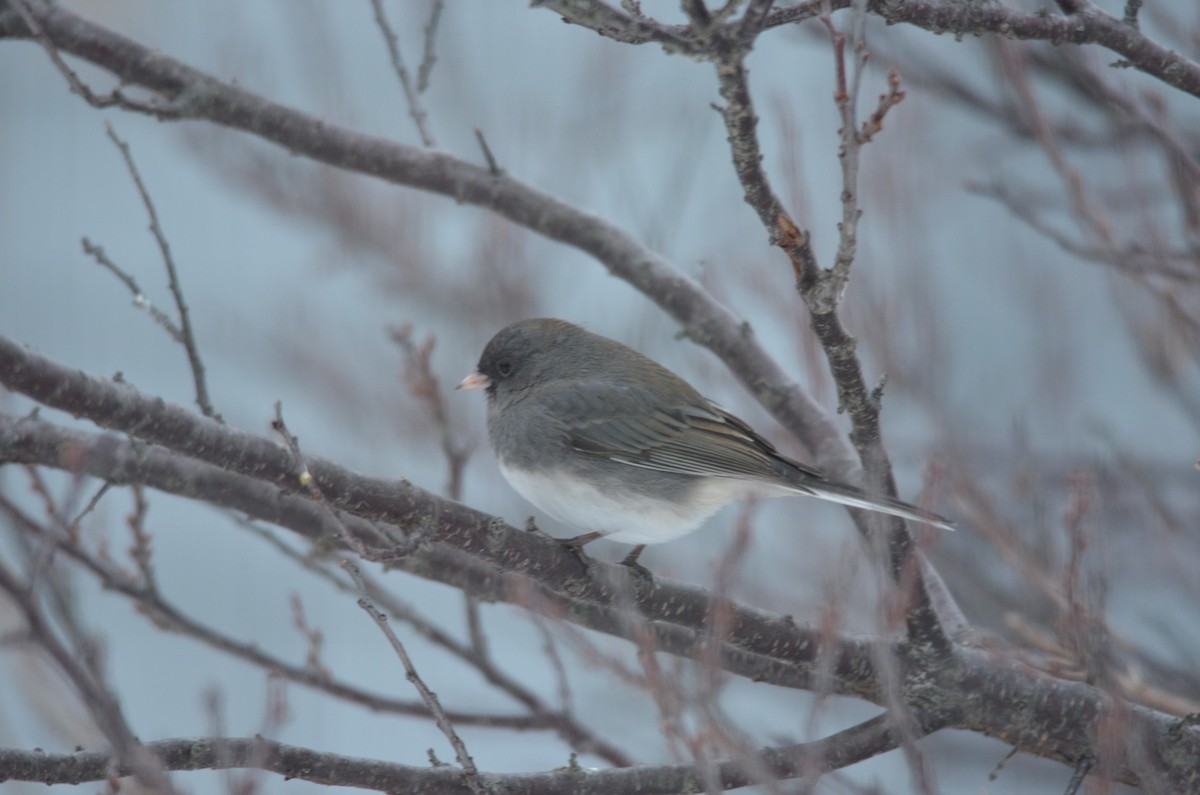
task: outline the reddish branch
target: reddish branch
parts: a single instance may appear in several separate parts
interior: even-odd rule
[[[719,87],[726,104],[722,109],[735,167],[748,204],[758,213],[772,243],[784,249],[791,261],[798,289],[812,317],[812,327],[823,348],[838,390],[839,406],[852,420],[851,438],[867,476],[869,489],[896,494],[890,461],[882,443],[878,397],[867,385],[856,351],[856,342],[839,318],[838,310],[853,255],[858,213],[855,199],[858,148],[861,144],[852,107],[857,80],[848,86],[844,61],[844,38],[833,30],[836,63],[839,76],[837,91],[844,121],[841,153],[844,173],[843,204],[847,213],[840,230],[839,258],[833,269],[823,269],[817,264],[808,233],[792,220],[773,190],[763,166],[756,130],[757,122],[744,63],[745,48],[730,47],[715,64]],[[937,579],[927,580],[923,572],[909,567],[920,566],[911,536],[901,521],[889,521],[882,536],[874,529],[883,525],[862,512],[855,512],[856,524],[867,539],[878,539],[893,581],[907,588],[911,607],[906,616],[910,638],[943,654],[949,650],[948,633],[938,606],[954,600],[945,598]]]

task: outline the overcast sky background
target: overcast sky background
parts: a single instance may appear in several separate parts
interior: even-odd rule
[[[439,339],[433,362],[446,387],[468,373],[491,332],[526,315],[557,315],[635,346],[681,373],[793,452],[800,453],[708,353],[674,337],[677,328],[644,298],[579,253],[532,237],[476,210],[358,177],[339,175],[237,133],[92,110],[71,93],[38,46],[3,41],[0,54],[0,332],[93,375],[120,373],[143,392],[192,405],[186,357],[130,300],[125,288],[80,252],[81,236],[103,246],[164,309],[171,299],[140,200],[102,124],[106,118],[131,146],[181,271],[217,409],[234,425],[266,435],[275,399],[306,450],[374,475],[405,478],[436,492],[446,482],[434,436],[424,431],[385,329],[405,321]],[[1022,173],[1034,185],[1046,166],[980,121],[911,87],[864,158],[862,235],[851,302],[859,289],[885,308],[911,372],[895,375],[883,418],[903,497],[915,497],[944,422],[961,443],[1007,450],[1019,435],[1031,454],[1105,455],[1107,433],[1166,467],[1188,467],[1197,443],[1178,407],[1150,387],[1117,317],[1107,272],[1071,258],[965,187],[966,182]],[[518,178],[617,223],[705,282],[756,330],[769,350],[833,410],[835,401],[807,351],[807,323],[782,254],[770,249],[729,165],[712,66],[612,42],[515,2],[448,2],[426,107],[440,148],[479,162],[473,128],[481,128],[502,167]],[[222,78],[350,127],[419,144],[368,3],[291,2],[158,4],[110,1],[65,4],[135,39]],[[229,632],[299,661],[305,646],[290,622],[289,593],[301,593],[309,621],[326,632],[325,663],[344,677],[406,698],[410,693],[388,647],[351,597],[323,588],[212,509],[153,493],[150,519],[160,576],[172,599]],[[182,638],[164,634],[81,576],[80,593],[94,627],[108,635],[110,676],[141,739],[210,734],[202,693],[220,691],[229,735],[252,735],[262,720],[266,675]],[[802,208],[824,264],[832,263],[840,191],[830,49],[810,34],[780,29],[763,37],[750,62],[769,172],[786,200]],[[830,578],[845,578],[851,628],[868,629],[874,597],[846,514],[806,500],[763,505],[739,597],[813,621]],[[444,760],[453,756],[431,722],[376,716],[290,686],[291,719],[276,738],[309,747],[421,765],[431,745]],[[370,229],[412,259],[402,264],[300,215],[265,206],[244,167],[252,156],[292,175],[299,196],[316,184],[346,186],[377,210]],[[1008,746],[955,732],[922,740],[941,792],[1017,793],[1070,775],[1061,766],[1020,756],[989,782]],[[651,703],[594,667],[574,677],[579,716],[646,762],[669,760]],[[467,473],[464,502],[520,525],[531,511],[501,480],[483,434],[482,396],[450,393],[449,407],[462,435],[479,444]],[[760,744],[807,739],[812,696],[735,681],[728,696],[743,729]],[[11,653],[0,657],[0,746],[62,750],[62,738],[29,706],[30,667]],[[518,735],[467,728],[461,731],[481,770],[530,772],[566,764],[568,750],[548,733]],[[1194,654],[1198,619],[1149,585],[1116,578],[1108,605],[1115,623],[1143,643],[1162,643],[1150,619],[1179,618]],[[549,697],[554,687],[537,628],[517,608],[484,607],[500,660]],[[731,541],[735,510],[727,510],[696,535],[648,551],[644,562],[657,572],[711,585],[713,560]],[[474,675],[417,639],[408,637],[418,667],[449,707],[512,710]],[[875,26],[882,47],[917,42],[929,55],[986,83],[979,43]],[[462,628],[462,596],[448,588],[393,573],[395,589],[450,629]],[[902,759],[892,754],[847,772],[901,794],[911,785]],[[389,4],[410,65],[416,67],[425,2]],[[477,282],[480,257],[492,257],[528,294],[514,303]],[[816,726],[821,734],[875,714],[872,705],[837,699]],[[426,293],[396,273],[419,266],[472,295]],[[128,496],[112,494],[98,512],[121,550]],[[1137,540],[1102,526],[1107,535],[1097,555],[1131,559]],[[933,379],[942,398],[937,413],[904,388],[905,377]],[[217,774],[178,774],[192,792],[216,791]],[[264,792],[308,792],[317,788],[266,775]],[[882,374],[879,350],[863,346],[870,379]],[[1014,477],[1002,455],[989,475],[1002,484]],[[939,348],[924,351],[917,329],[935,328]],[[627,550],[600,543],[588,551],[613,560]],[[6,470],[5,487],[21,493],[25,476]],[[875,70],[863,95],[871,101],[884,87]],[[971,544],[969,526],[937,545]],[[642,3],[649,13],[675,13],[677,3]],[[83,66],[84,79],[107,90],[108,78]],[[25,412],[26,401],[2,397],[6,411]],[[8,785],[15,792],[45,792],[43,785]],[[798,538],[788,523],[814,528]]]

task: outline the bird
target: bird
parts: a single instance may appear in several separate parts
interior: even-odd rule
[[[819,469],[786,457],[748,424],[703,395],[680,376],[624,344],[556,318],[532,318],[513,323],[498,331],[486,344],[474,372],[464,377],[458,389],[486,391],[488,437],[504,479],[525,499],[547,515],[585,532],[565,541],[577,549],[600,537],[635,545],[623,562],[632,567],[646,545],[666,542],[691,532],[725,504],[747,498],[804,495],[953,530],[953,522],[914,505],[827,478]]]

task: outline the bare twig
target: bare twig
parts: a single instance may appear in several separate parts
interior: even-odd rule
[[[101,266],[113,273],[132,293],[134,305],[146,311],[161,327],[165,329],[176,342],[183,343],[182,333],[169,316],[150,301],[133,276],[115,264],[102,247],[94,244],[85,236],[82,240],[83,251],[90,256]]]
[[[1028,116],[1035,137],[1066,189],[1070,207],[1079,224],[1106,245],[1112,245],[1114,235],[1112,226],[1095,205],[1084,182],[1083,175],[1068,162],[1033,88],[1019,48],[1003,40],[996,40],[996,50],[999,55],[1003,74],[1017,94],[1020,109]]]
[[[559,707],[565,715],[570,715],[573,710],[573,702],[570,685],[565,666],[553,636],[543,621],[539,618],[537,613],[530,614],[543,638],[543,650],[555,673],[559,703]]]
[[[319,627],[311,627],[306,619],[301,598],[296,592],[289,597],[293,615],[293,624],[306,642],[308,647],[305,658],[305,666],[327,680],[331,677],[331,673],[327,666],[321,661],[321,651],[324,641],[324,635]]]
[[[97,94],[79,78],[77,74],[66,64],[57,47],[46,34],[38,15],[34,13],[35,3],[40,4],[41,0],[11,0],[12,6],[45,51],[53,64],[66,80],[72,92],[79,96],[92,107],[99,109],[116,107],[133,112],[151,115],[161,120],[177,118],[182,109],[174,107],[170,104],[152,101],[144,102],[132,99],[125,95],[120,86],[106,95]],[[39,12],[45,11],[39,7]]]
[[[853,189],[848,191],[852,201],[843,203],[844,213],[839,259],[833,269],[822,269],[816,262],[807,231],[802,231],[784,210],[765,173],[756,131],[757,123],[741,51],[734,51],[717,61],[717,75],[721,93],[727,104],[721,111],[726,124],[734,163],[747,203],[757,211],[771,242],[782,247],[789,257],[800,294],[812,316],[812,327],[822,346],[838,391],[839,409],[850,415],[853,426],[851,438],[867,475],[867,490],[888,494],[896,493],[890,460],[884,448],[879,420],[880,404],[877,393],[867,387],[853,339],[837,313],[851,257],[858,214]],[[886,525],[852,510],[860,531],[867,539],[876,539],[894,582],[912,586],[905,594],[909,637],[949,654],[951,644],[927,588],[941,588],[941,583],[923,576],[923,570],[907,575],[909,565],[915,565],[914,543],[903,522],[890,520]],[[833,39],[839,70],[837,97],[849,117],[843,125],[855,157],[843,160],[845,186],[856,186],[858,136],[855,117],[849,111],[850,88],[844,68],[844,41],[836,31]]]
[[[254,795],[258,790],[262,777],[260,773],[268,761],[270,750],[265,738],[276,734],[284,724],[288,715],[285,685],[282,679],[271,677],[267,680],[265,710],[258,730],[243,762],[239,764],[231,747],[223,744],[216,748],[217,766],[222,772],[226,792],[232,795]],[[210,735],[215,738],[226,738],[224,713],[220,691],[214,687],[206,691],[204,700],[210,723]],[[242,776],[236,775],[238,767],[246,769]]]
[[[0,510],[23,532],[47,541],[92,574],[103,587],[131,599],[148,620],[198,641],[222,653],[254,665],[275,675],[380,713],[426,717],[430,714],[423,703],[397,699],[373,693],[338,680],[322,667],[311,666],[311,656],[303,667],[262,651],[257,644],[240,641],[194,619],[156,590],[150,589],[96,554],[90,553],[78,544],[63,538],[22,511],[10,501],[0,495]],[[459,724],[519,730],[554,728],[547,716],[529,716],[455,711],[450,713],[454,721]]]
[[[1065,251],[1084,260],[1104,264],[1130,276],[1154,276],[1188,284],[1200,283],[1200,272],[1186,264],[1194,259],[1194,255],[1183,251],[1175,252],[1141,248],[1138,244],[1121,245],[1114,242],[1092,245],[1072,239],[1068,234],[1052,226],[1032,207],[1030,202],[1000,183],[969,183],[967,189],[979,195],[998,201],[1017,218],[1038,233],[1046,237]],[[1167,260],[1182,260],[1178,267]]]
[[[110,693],[99,671],[89,665],[89,658],[80,659],[61,643],[47,623],[27,583],[22,583],[8,567],[0,563],[0,588],[23,615],[30,640],[47,653],[75,689],[94,720],[114,748],[114,757],[126,766],[143,785],[164,793],[173,793],[174,789],[160,762],[138,739],[125,720],[120,704]]]
[[[436,34],[446,0],[431,0],[428,20],[424,28],[423,56],[418,68],[417,91],[422,94],[428,89],[430,76],[437,58],[435,50],[435,42]]]
[[[401,55],[398,38],[388,21],[381,0],[370,0],[373,8],[375,20],[384,38],[393,66],[404,92],[409,111],[423,143],[426,147],[434,147],[436,143],[428,126],[427,115],[421,104],[419,83],[415,86]],[[429,46],[432,36],[432,30],[436,23],[432,15],[430,24],[426,29],[426,60],[431,56]],[[428,68],[424,59],[420,67],[427,79]],[[428,67],[432,66],[431,60]]]
[[[176,337],[186,351],[193,378],[197,404],[203,414],[220,421],[220,417],[215,412],[209,398],[204,366],[190,320],[190,312],[186,302],[168,242],[160,224],[156,209],[133,158],[128,144],[118,137],[110,123],[105,122],[106,133],[121,154],[149,216],[150,230],[158,245],[168,277],[168,284],[179,315],[178,333]],[[132,290],[135,286],[131,280],[126,282]],[[145,295],[139,290],[135,290],[135,297],[140,294]],[[116,273],[116,268],[109,268]]]
[[[369,599],[366,586],[356,565],[351,560],[344,560],[341,564],[358,587],[359,595],[358,605],[372,618],[388,640],[401,662],[407,679],[416,689],[434,717],[437,725],[454,749],[457,760],[463,771],[464,779],[470,789],[479,795],[485,795],[489,790],[480,782],[479,773],[474,762],[443,709],[436,695],[423,681],[416,670],[404,646],[388,624],[387,618]]]
[[[851,25],[854,60],[853,80],[848,82],[845,52],[847,36],[836,28],[830,15],[822,15],[821,20],[828,30],[834,54],[835,70],[835,86],[834,99],[841,121],[838,155],[843,179],[841,198],[842,220],[839,226],[839,242],[833,268],[821,275],[828,302],[826,309],[831,312],[841,303],[857,248],[857,228],[860,215],[857,190],[860,142],[857,129],[857,100],[866,53],[862,30],[865,13],[864,3],[854,3],[852,7]]]
[[[288,745],[261,737],[245,739],[212,738],[163,740],[146,746],[169,770],[196,770],[255,764],[289,778],[320,784],[362,788],[379,792],[435,792],[450,795],[464,795],[475,792],[458,769],[450,767],[412,767],[378,760],[357,758]],[[540,795],[569,792],[591,795],[619,792],[637,792],[643,795],[671,795],[682,792],[695,792],[696,770],[692,763],[620,769],[596,770],[574,765],[540,773],[480,775],[479,783],[496,792],[518,792]],[[888,727],[879,719],[872,719],[816,742],[767,749],[758,753],[761,763],[775,771],[776,778],[795,777],[807,760],[816,760],[815,767],[823,771],[835,770],[884,753],[895,746]],[[129,765],[114,762],[108,752],[47,753],[39,751],[0,750],[0,769],[11,771],[13,780],[64,783],[103,781],[111,774],[129,775]],[[747,774],[744,759],[714,762],[715,778],[724,790],[760,783]]]
[[[568,699],[558,713],[548,707],[540,697],[497,666],[489,656],[479,653],[474,636],[466,645],[454,638],[439,627],[421,617],[415,609],[400,600],[365,573],[359,572],[370,598],[381,606],[395,619],[409,624],[424,638],[475,668],[485,680],[525,707],[538,728],[547,728],[555,730],[563,740],[580,752],[592,753],[618,767],[629,767],[634,763],[627,754],[577,721],[570,714]],[[355,592],[357,588],[353,583],[346,584],[338,580],[336,584],[339,589]],[[470,604],[477,604],[477,600],[471,599]]]
[[[157,594],[158,590],[157,580],[152,565],[151,537],[145,528],[145,520],[148,509],[148,504],[145,498],[144,489],[140,484],[133,484],[130,489],[134,499],[134,510],[127,518],[127,524],[133,537],[133,544],[129,552],[139,570],[144,590],[152,596]]]
[[[104,482],[97,490],[84,507],[69,524],[70,531],[68,536],[76,539],[81,522],[85,518],[96,508],[100,501],[112,487],[111,482]]]
[[[481,129],[476,127],[474,131],[476,138],[487,164],[489,174],[494,177],[500,177],[504,175],[503,171],[499,166],[491,150]]]
[[[857,251],[857,229],[861,213],[858,200],[858,189],[861,148],[881,130],[885,114],[903,99],[905,93],[900,90],[900,77],[894,69],[889,72],[889,91],[880,97],[877,107],[860,128],[858,121],[858,104],[863,77],[870,55],[866,45],[865,28],[867,6],[866,2],[852,2],[849,42],[854,58],[852,74],[848,80],[846,64],[846,35],[837,29],[829,15],[823,14],[820,19],[828,30],[834,52],[836,84],[834,98],[841,122],[838,153],[842,174],[842,220],[839,226],[839,243],[833,267],[821,275],[825,284],[821,292],[829,298],[831,308],[839,304],[849,278],[850,270]]]
[[[578,559],[553,540],[508,527],[494,518],[396,481],[369,478],[341,470],[328,461],[310,457],[310,464],[339,506],[356,506],[344,521],[374,547],[383,548],[393,537],[404,538],[399,528],[376,523],[407,524],[413,520],[426,526],[431,544],[411,550],[413,572],[470,591],[482,599],[526,603],[523,593],[495,575],[496,569],[530,578],[543,599],[559,607],[587,605],[570,618],[587,626],[624,637],[632,633],[611,589],[602,584],[622,567],[591,562],[592,579],[581,578]],[[305,496],[283,492],[274,483],[294,484],[294,460],[274,442],[208,423],[221,434],[213,437],[193,425],[184,435],[201,445],[188,450],[248,468],[241,475],[155,446],[138,445],[109,436],[70,431],[36,420],[15,421],[0,413],[0,459],[80,471],[96,477],[143,483],[155,489],[202,500],[282,525],[313,541],[332,536],[338,544],[351,548],[325,509]],[[722,652],[722,665],[735,673],[787,686],[807,686],[804,654],[817,651],[812,632],[794,622],[773,620],[740,606],[736,624],[743,634]],[[656,579],[653,590],[630,595],[639,613],[655,618],[654,640],[660,650],[691,656],[707,616],[709,599],[703,590]],[[875,696],[875,674],[864,644],[843,636],[837,654],[837,693]],[[124,415],[151,420],[160,430],[174,424],[155,415],[151,402]],[[772,656],[781,648],[789,649],[786,664]],[[378,557],[405,567],[406,557],[388,559],[376,552]],[[242,442],[228,446],[234,436]]]
[[[774,4],[773,0],[751,0],[746,10],[738,24],[738,35],[744,41],[752,41],[762,32],[768,15]],[[718,19],[724,19],[731,15],[738,4],[734,0],[730,0],[718,15]]]
[[[299,446],[298,438],[289,431],[283,418],[281,400],[274,403],[275,418],[272,422],[272,428],[283,440],[291,455],[296,482],[322,509],[338,529],[344,541],[364,559],[375,559],[363,540],[348,527],[336,510],[327,501],[320,487],[309,470]]]
[[[462,476],[472,451],[472,446],[459,440],[452,430],[440,382],[432,368],[430,357],[437,339],[431,334],[419,345],[413,340],[412,325],[407,323],[391,331],[391,339],[403,350],[405,357],[404,375],[411,394],[424,403],[434,426],[438,430],[442,450],[448,469],[446,496],[457,501],[461,499]]]
[[[483,659],[489,658],[488,645],[480,614],[478,601],[469,597],[468,594],[464,606],[471,648],[474,654]]]

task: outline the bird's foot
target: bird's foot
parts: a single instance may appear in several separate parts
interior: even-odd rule
[[[570,538],[560,540],[560,543],[575,555],[583,565],[585,569],[590,567],[590,557],[582,550],[585,545],[603,536],[603,534],[598,532],[589,532]]]
[[[633,575],[640,579],[644,580],[653,578],[653,574],[650,570],[638,563],[638,559],[640,555],[645,548],[644,544],[635,546],[631,552],[621,561],[621,565],[627,567]]]

